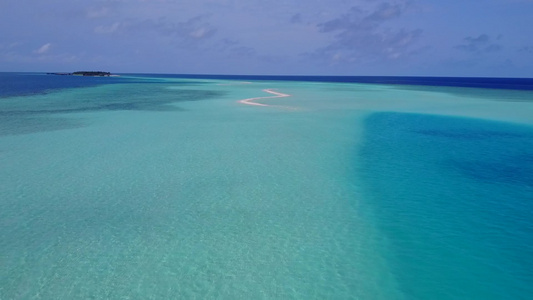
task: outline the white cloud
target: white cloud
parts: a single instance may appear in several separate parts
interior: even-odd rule
[[[45,44],[38,49],[34,51],[34,53],[39,54],[43,54],[49,51],[51,46],[51,43],[47,43]]]
[[[116,22],[111,25],[107,26],[103,25],[98,26],[94,29],[95,33],[104,34],[110,34],[116,32],[119,28],[121,24],[120,22]]]
[[[210,37],[214,34],[216,30],[213,28],[207,28],[203,27],[201,28],[193,29],[189,34],[189,36],[195,39],[201,39]]]

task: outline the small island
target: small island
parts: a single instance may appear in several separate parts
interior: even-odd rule
[[[62,72],[56,73],[48,73],[46,74],[53,75],[58,75],[77,76],[90,76],[105,77],[114,76],[116,75],[112,75],[110,72],[96,71],[75,71],[77,72],[69,73],[60,73]]]

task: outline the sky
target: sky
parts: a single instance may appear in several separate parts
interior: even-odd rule
[[[533,0],[260,0],[0,0],[0,71],[69,72],[79,70],[99,70],[117,73],[228,74],[255,75],[343,75],[366,76],[432,76],[533,77]]]

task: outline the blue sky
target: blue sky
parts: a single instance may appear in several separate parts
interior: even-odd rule
[[[390,0],[185,0],[0,0],[0,71],[55,71],[100,70],[121,72],[199,74],[268,74],[291,75],[387,75],[533,77],[533,0]]]

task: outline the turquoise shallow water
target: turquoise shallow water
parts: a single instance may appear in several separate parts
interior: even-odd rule
[[[514,92],[512,101],[485,97],[487,90],[450,91],[368,84],[271,81],[192,80],[154,77],[107,85],[67,88],[48,92],[0,99],[0,202],[0,299],[166,299],[170,298],[277,299],[388,299],[527,298],[531,293],[531,171],[532,109],[530,91]],[[261,107],[237,103],[241,99],[273,96],[261,90],[272,88],[292,97],[255,100],[273,106]]]

